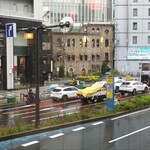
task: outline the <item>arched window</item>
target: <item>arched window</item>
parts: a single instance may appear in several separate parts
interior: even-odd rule
[[[105,47],[108,47],[109,45],[109,40],[107,38],[105,41]]]

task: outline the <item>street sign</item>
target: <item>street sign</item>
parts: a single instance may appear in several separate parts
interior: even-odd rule
[[[110,111],[114,111],[114,80],[113,76],[109,75],[108,75],[106,79],[107,84],[106,91],[107,89],[106,94],[106,108]]]
[[[16,37],[16,23],[8,23],[5,25],[6,33],[6,37]]]

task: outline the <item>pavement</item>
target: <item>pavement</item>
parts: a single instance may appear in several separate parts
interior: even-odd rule
[[[7,99],[10,97],[15,97],[16,99],[16,101],[21,102],[23,102],[23,94],[26,94],[27,93],[27,89],[19,89],[17,90],[1,90],[0,93],[0,105],[3,104],[7,104]],[[40,99],[44,99],[49,98],[50,90],[49,91],[49,86],[42,86],[44,87],[39,87],[39,91],[40,91],[39,95]],[[33,89],[33,92],[35,92],[35,88],[31,88]]]

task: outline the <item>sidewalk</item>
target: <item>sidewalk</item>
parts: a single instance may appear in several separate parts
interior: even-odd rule
[[[23,94],[26,94],[27,93],[27,89],[20,89],[16,90],[1,90],[0,93],[0,104],[6,104],[7,102],[7,98],[10,97],[15,97],[17,101],[22,101],[23,99]],[[39,87],[40,94],[39,92],[40,99],[44,99],[48,98],[50,93],[49,94],[50,90],[49,92],[49,86],[42,86],[44,87]],[[33,92],[35,92],[35,88],[31,88],[33,89]]]

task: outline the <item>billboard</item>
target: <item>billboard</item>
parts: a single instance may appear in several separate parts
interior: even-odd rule
[[[127,59],[150,59],[150,47],[129,47],[128,50],[128,54]]]

